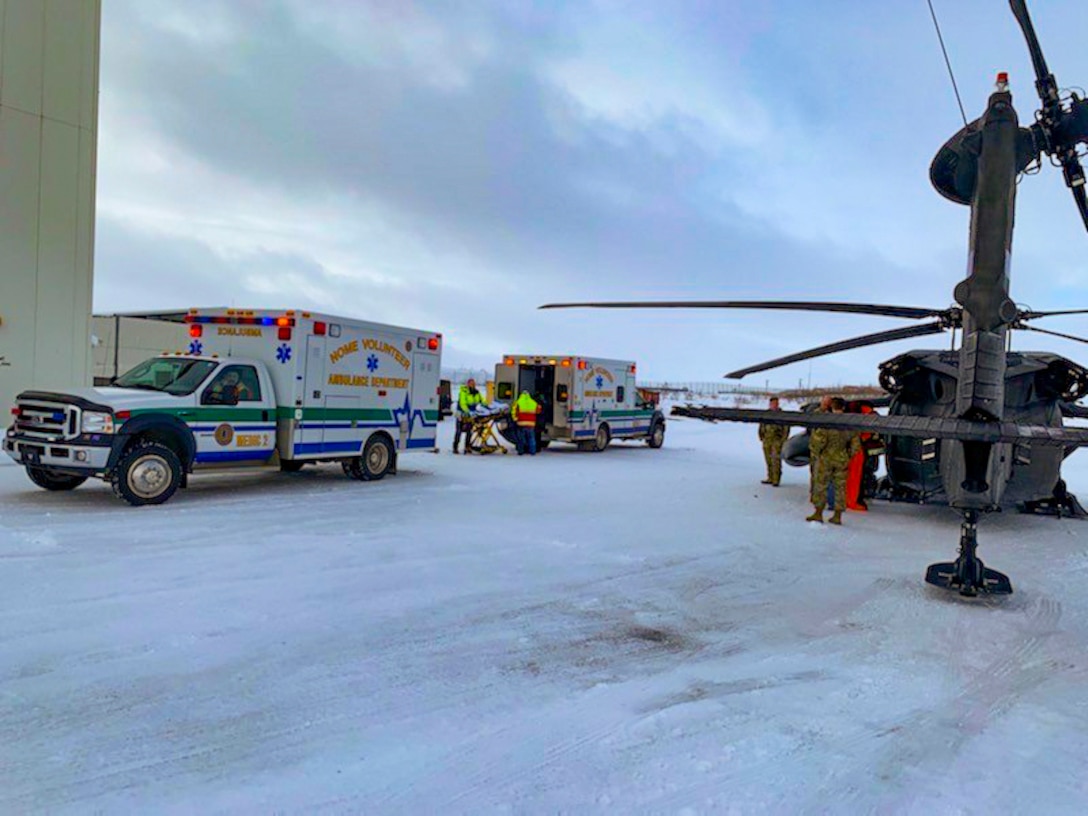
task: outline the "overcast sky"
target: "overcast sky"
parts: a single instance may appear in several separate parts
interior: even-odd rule
[[[962,125],[925,0],[472,3],[326,0],[103,0],[95,309],[100,312],[209,305],[309,308],[445,333],[445,365],[492,365],[503,352],[577,353],[639,360],[641,378],[716,380],[726,371],[807,347],[903,324],[887,318],[722,311],[538,312],[536,305],[555,300],[670,298],[829,299],[944,307],[965,270],[968,210],[941,199],[929,186],[927,168],[938,147]],[[1012,272],[1014,299],[1037,309],[1088,306],[1087,238],[1059,172],[1048,167],[1021,185]],[[981,114],[996,71],[1007,69],[1023,123],[1037,107],[1027,51],[1005,0],[935,0],[969,118]],[[1062,86],[1088,85],[1088,10],[1083,0],[1036,0],[1031,8],[1048,60]],[[750,377],[751,385],[874,383],[877,362],[928,342],[916,340],[843,354]],[[1035,336],[1016,338],[1018,348],[1043,348],[1088,360],[1088,348]],[[1047,328],[1088,335],[1088,320],[1058,317]]]

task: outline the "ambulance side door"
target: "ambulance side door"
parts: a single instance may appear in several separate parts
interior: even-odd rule
[[[574,369],[569,366],[556,367],[553,400],[554,407],[552,424],[557,428],[567,429],[571,426],[570,417],[571,406],[574,395]]]
[[[426,419],[426,412],[431,411],[437,413],[437,387],[439,375],[439,356],[429,351],[417,352],[412,354],[410,404],[413,415],[410,419],[409,426],[411,430],[406,447],[413,448],[435,447],[436,443],[436,424]]]
[[[309,335],[306,339],[306,355],[303,386],[303,418],[297,427],[295,443],[295,456],[315,455],[324,451],[326,416],[326,336]]]
[[[194,430],[197,446],[197,462],[206,464],[268,460],[274,452],[276,439],[275,428],[275,398],[268,375],[252,363],[227,363],[219,368],[200,392],[200,406]]]

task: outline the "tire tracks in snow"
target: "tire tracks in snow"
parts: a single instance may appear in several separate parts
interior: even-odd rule
[[[826,812],[830,803],[843,812],[861,812],[878,806],[860,799],[866,791],[874,791],[874,779],[884,792],[881,807],[906,808],[913,796],[905,800],[896,782],[909,776],[908,789],[924,782],[927,770],[945,768],[960,752],[965,744],[1018,704],[1024,694],[1069,670],[1069,663],[1044,657],[1043,651],[1051,637],[1057,633],[1062,614],[1062,603],[1043,596],[1029,606],[1015,643],[971,675],[956,693],[930,707],[918,708],[877,727],[866,725],[845,740],[818,739],[777,754],[738,772],[728,772],[645,803],[652,811],[671,812],[688,807],[699,808],[711,798],[722,795],[741,782],[755,784],[775,767],[796,767],[806,754],[841,755],[844,765],[852,769],[847,778],[832,778],[806,798],[817,812]],[[857,607],[846,601],[838,610],[815,625],[818,632],[825,622]],[[858,757],[869,755],[874,758],[859,763]],[[938,774],[928,774],[928,778],[943,778]]]
[[[1010,649],[975,671],[958,692],[931,707],[918,709],[874,731],[859,734],[839,747],[839,751],[871,750],[874,742],[879,752],[874,761],[854,771],[846,780],[837,780],[820,791],[820,797],[845,796],[839,803],[849,807],[865,789],[871,790],[874,779],[880,780],[883,804],[906,809],[916,797],[927,779],[942,778],[937,771],[950,765],[968,742],[983,733],[988,726],[1018,704],[1025,693],[1056,677],[1067,665],[1055,660],[1046,660],[1041,653],[1050,637],[1057,633],[1062,613],[1061,602],[1042,596],[1028,608],[1020,636]],[[954,644],[971,641],[969,633]]]

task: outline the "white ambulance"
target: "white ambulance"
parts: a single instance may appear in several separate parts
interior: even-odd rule
[[[575,356],[559,356],[506,354],[495,369],[495,396],[498,401],[512,404],[525,389],[541,404],[541,416],[538,422],[538,447],[545,447],[552,441],[571,442],[586,450],[603,451],[612,440],[641,440],[654,449],[662,446],[665,433],[665,416],[652,404],[641,400],[636,384],[636,366],[634,362]]]
[[[186,485],[188,474],[199,468],[279,466],[284,471],[297,471],[308,463],[338,461],[351,478],[373,481],[395,471],[399,452],[436,449],[441,334],[301,311],[191,310],[187,316],[189,348],[152,357],[116,379],[110,387],[72,389],[62,393],[30,391],[18,395],[13,424],[4,438],[4,450],[25,467],[31,480],[47,490],[70,490],[92,476],[110,481],[116,494],[132,505],[159,504]]]

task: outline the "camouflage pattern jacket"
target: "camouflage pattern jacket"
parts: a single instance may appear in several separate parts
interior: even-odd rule
[[[759,439],[765,443],[784,443],[788,437],[789,429],[787,426],[764,424],[759,424],[758,429]]]
[[[828,465],[846,467],[853,454],[861,450],[861,443],[857,432],[821,428],[812,430],[810,442],[810,457]]]

